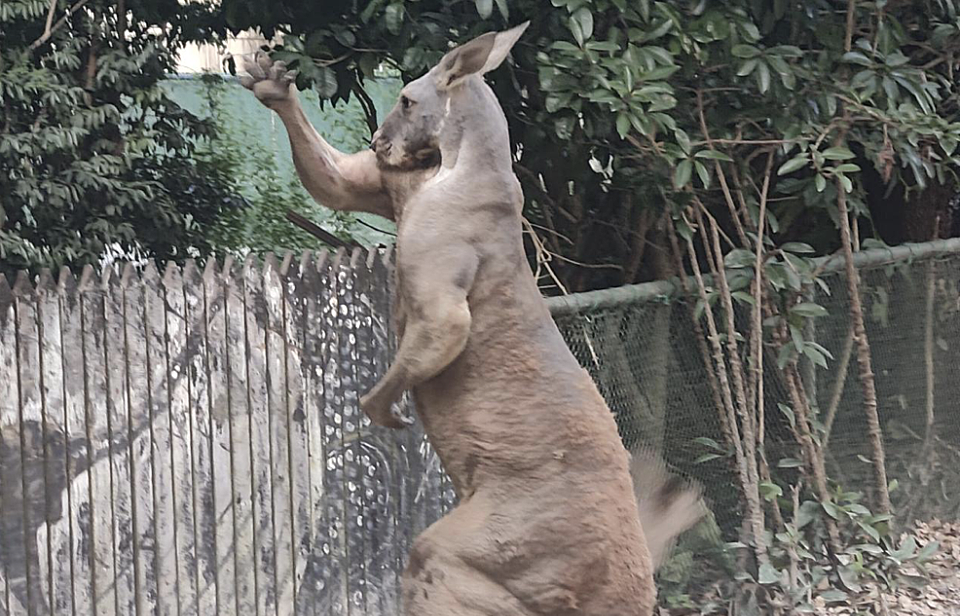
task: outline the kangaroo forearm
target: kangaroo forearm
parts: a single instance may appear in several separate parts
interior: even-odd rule
[[[288,134],[295,167],[303,185],[314,199],[321,204],[334,210],[361,211],[392,218],[392,209],[376,174],[376,164],[372,152],[362,152],[350,155],[345,154],[332,147],[311,125],[297,99],[293,97],[288,103],[274,107],[284,124]]]

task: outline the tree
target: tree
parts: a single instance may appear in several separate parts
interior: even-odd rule
[[[282,31],[284,43],[273,53],[301,71],[299,86],[313,87],[331,103],[354,96],[365,102],[371,134],[377,121],[363,85],[384,62],[409,79],[424,73],[452,43],[529,18],[533,24],[514,52],[515,64],[490,76],[506,112],[517,149],[517,170],[528,198],[527,216],[542,238],[531,248],[555,275],[551,290],[582,290],[666,276],[673,268],[659,255],[667,248],[661,216],[667,203],[677,200],[673,180],[711,182],[705,206],[721,213],[727,209],[715,176],[716,156],[742,155],[748,144],[762,140],[799,143],[826,117],[846,108],[830,84],[838,84],[837,66],[849,66],[858,98],[857,125],[847,140],[864,170],[863,178],[846,168],[840,172],[858,185],[850,205],[861,220],[868,220],[871,210],[890,218],[890,190],[908,212],[931,200],[914,197],[922,189],[944,193],[930,213],[928,234],[908,239],[931,237],[933,221],[957,187],[949,174],[955,93],[956,7],[952,0],[922,2],[923,11],[906,2],[853,3],[853,50],[844,52],[847,5],[820,0],[766,3],[750,1],[677,3],[615,0],[553,0],[551,7],[532,0],[462,0],[457,2],[384,0],[338,5],[323,12],[291,0],[279,2],[224,0],[223,19],[234,31],[258,26],[269,36]],[[836,215],[820,216],[831,190],[810,193],[792,177],[775,185],[777,192],[792,191],[790,198],[778,197],[771,211],[779,238],[810,241],[821,253],[837,248]],[[917,138],[945,137],[940,161],[931,160]],[[701,133],[700,107],[710,138],[725,147],[710,149]],[[886,233],[889,240],[903,239],[902,235]]]
[[[0,8],[0,265],[8,275],[20,269],[98,264],[108,250],[174,262],[219,250],[211,235],[224,213],[244,205],[234,194],[228,172],[211,159],[194,157],[195,145],[209,135],[210,127],[172,102],[157,85],[174,68],[178,51],[188,42],[214,40],[218,35],[210,8],[203,4],[162,1],[118,0],[63,1],[5,0]]]

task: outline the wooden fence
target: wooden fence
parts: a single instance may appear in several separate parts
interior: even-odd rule
[[[453,502],[435,457],[418,431],[393,432],[371,427],[358,410],[357,398],[375,382],[393,352],[389,316],[391,287],[389,253],[357,252],[309,255],[300,260],[213,264],[202,273],[191,263],[182,268],[108,271],[100,279],[89,269],[77,281],[66,271],[55,281],[45,274],[35,286],[24,276],[11,285],[0,275],[0,614],[59,615],[393,614],[398,571],[413,537]]]
[[[454,494],[418,426],[398,432],[370,426],[358,409],[358,398],[381,376],[395,350],[389,311],[392,285],[390,253],[358,251],[208,266],[108,270],[99,277],[88,268],[77,281],[69,273],[10,283],[0,274],[0,615],[395,616],[399,576],[414,536],[454,505]],[[736,535],[740,504],[731,469],[722,464],[696,465],[698,436],[721,439],[699,350],[684,303],[662,301],[678,292],[671,283],[661,282],[547,300],[569,346],[598,383],[630,448],[642,442],[660,449],[671,464],[703,481],[716,519]],[[869,320],[883,425],[895,420],[922,432],[933,401],[942,438],[954,441],[959,433],[960,363],[960,239],[858,253]],[[865,445],[859,394],[851,384],[841,399],[830,452],[840,460],[856,460]],[[833,294],[818,297],[831,313],[818,324],[817,339],[839,359],[849,330],[843,279],[829,278]],[[888,443],[888,469],[905,486],[912,476],[895,460],[916,457],[906,444]],[[840,382],[856,383],[854,361],[816,393],[823,409]],[[943,516],[960,510],[953,491]],[[771,407],[780,399],[770,386]]]

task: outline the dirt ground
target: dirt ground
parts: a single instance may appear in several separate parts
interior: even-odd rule
[[[851,616],[862,613],[883,615],[912,616],[960,616],[960,522],[951,523],[933,520],[929,522],[918,522],[915,529],[916,537],[921,545],[931,541],[937,541],[941,547],[926,566],[930,579],[929,584],[922,589],[904,588],[894,594],[884,594],[879,606],[875,600],[871,604],[856,606],[820,606],[818,613],[827,616]]]
[[[960,616],[960,522],[943,522],[938,519],[925,522],[916,522],[913,531],[919,545],[924,545],[932,541],[938,542],[940,549],[930,558],[925,567],[929,582],[921,589],[904,586],[894,593],[884,593],[880,596],[864,597],[856,604],[828,605],[821,600],[815,601],[816,615],[824,616]],[[699,612],[689,609],[669,610],[660,608],[659,616],[691,616]],[[717,606],[716,589],[713,589],[704,600]],[[721,611],[711,610],[710,615],[725,614],[722,607]],[[919,571],[906,570],[910,575],[921,575]]]

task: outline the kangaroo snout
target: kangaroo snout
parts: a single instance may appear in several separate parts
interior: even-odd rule
[[[375,135],[370,147],[376,153],[385,156],[389,154],[392,148],[392,144],[389,140],[388,141],[377,135]]]

